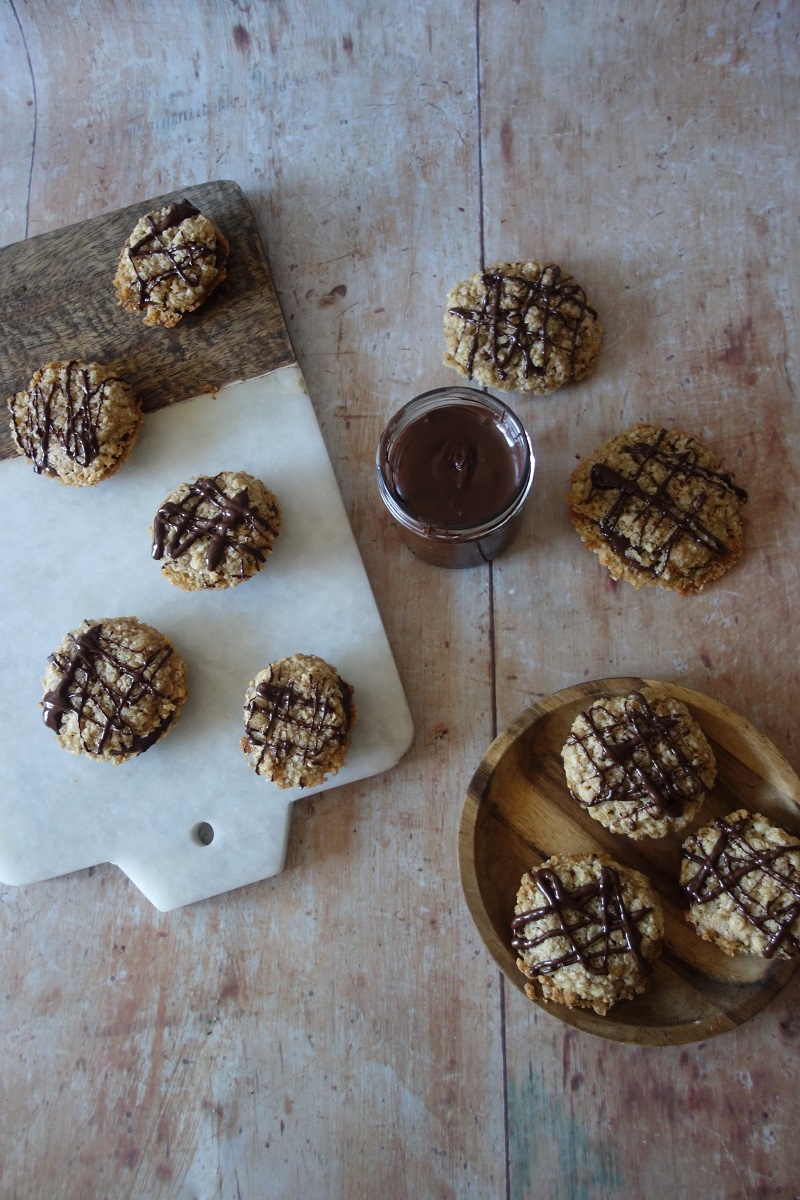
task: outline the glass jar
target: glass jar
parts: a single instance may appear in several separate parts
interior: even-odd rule
[[[432,390],[413,399],[395,414],[381,436],[376,457],[378,490],[403,542],[419,557],[441,567],[463,568],[491,561],[507,547],[516,533],[533,480],[535,461],[528,433],[513,410],[502,401],[471,388],[454,386]]]

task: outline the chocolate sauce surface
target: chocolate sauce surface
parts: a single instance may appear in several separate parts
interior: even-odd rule
[[[510,506],[522,484],[525,466],[524,446],[520,443],[510,444],[497,422],[488,414],[470,406],[454,404],[430,411],[401,431],[390,448],[387,474],[397,499],[418,519],[442,526],[458,527],[482,525]]]

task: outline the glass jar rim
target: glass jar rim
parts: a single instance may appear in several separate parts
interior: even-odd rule
[[[395,412],[383,430],[376,453],[376,467],[379,492],[386,507],[397,522],[409,530],[438,541],[479,538],[500,529],[518,514],[528,497],[533,481],[535,459],[530,438],[522,422],[510,405],[488,393],[457,384],[429,390],[416,396]],[[509,448],[514,444],[522,447],[523,453],[519,484],[504,507],[482,523],[448,524],[423,519],[415,515],[396,495],[386,474],[391,450],[398,435],[422,415],[448,406],[453,401],[492,413],[504,435],[509,428],[513,433],[513,442],[509,441]]]

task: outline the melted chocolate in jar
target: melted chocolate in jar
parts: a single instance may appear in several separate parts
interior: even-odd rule
[[[178,502],[167,501],[159,509],[154,520],[153,531],[152,558],[159,560],[165,555],[173,561],[186,553],[199,540],[207,537],[206,566],[209,571],[215,571],[229,548],[241,560],[247,556],[260,563],[266,561],[262,551],[237,540],[232,534],[243,527],[255,534],[259,527],[274,532],[273,527],[250,505],[248,490],[244,488],[233,496],[228,496],[211,477],[201,477],[190,485],[186,496]],[[203,504],[208,515],[200,515],[198,510]]]
[[[62,674],[58,685],[45,694],[42,702],[44,723],[57,733],[66,715],[73,711],[77,716],[81,739],[86,750],[95,755],[103,754],[110,735],[117,733],[124,747],[116,753],[141,753],[156,742],[174,718],[173,712],[151,733],[144,735],[136,734],[125,717],[125,711],[135,707],[145,695],[161,695],[154,681],[173,652],[170,646],[162,646],[142,655],[134,666],[121,662],[114,639],[107,635],[101,623],[91,627],[74,640],[71,652],[67,659],[55,653],[49,658]],[[108,682],[103,666],[113,667],[114,682]]]
[[[465,322],[470,340],[467,370],[471,379],[477,350],[489,356],[498,379],[505,379],[516,359],[522,360],[525,378],[545,375],[554,344],[569,347],[571,359],[570,379],[574,378],[578,332],[585,313],[597,317],[596,311],[587,304],[584,291],[556,265],[548,264],[533,281],[513,273],[485,272],[480,280],[487,291],[477,309],[454,307],[448,311]],[[541,315],[528,324],[531,308]],[[534,363],[534,351],[539,348],[541,361]]]
[[[201,282],[201,266],[212,260],[217,267],[224,265],[224,253],[221,245],[214,249],[199,241],[185,241],[176,246],[169,246],[161,235],[181,225],[184,220],[200,215],[198,211],[188,200],[184,199],[171,205],[160,221],[156,222],[148,213],[146,218],[151,230],[128,249],[128,255],[137,279],[138,303],[139,309],[144,309],[156,287],[174,277],[179,279],[190,289],[198,287]],[[165,256],[169,261],[169,266],[162,270],[154,269],[152,261],[156,255]]]
[[[540,868],[532,878],[545,899],[544,905],[515,916],[512,923],[512,948],[524,951],[537,948],[553,938],[564,938],[570,947],[567,951],[554,957],[537,960],[525,969],[531,976],[552,974],[562,967],[578,962],[589,974],[608,975],[610,956],[630,953],[643,975],[651,972],[650,964],[641,952],[641,938],[637,925],[652,909],[629,910],[624,901],[622,887],[617,870],[604,864],[598,879],[572,890],[567,889],[554,869]],[[530,937],[523,933],[525,926],[552,915],[556,916],[556,925]]]
[[[467,405],[452,404],[435,409],[403,429],[389,451],[388,473],[393,491],[408,511],[420,520],[447,527],[474,526],[484,524],[509,506],[521,486],[524,467],[523,450],[520,445],[510,445],[498,424],[490,415]]]
[[[673,547],[679,540],[687,540],[707,550],[709,557],[723,557],[727,551],[726,545],[703,525],[699,515],[714,492],[728,492],[745,502],[747,491],[735,485],[728,473],[709,470],[698,463],[696,454],[690,447],[681,452],[661,449],[661,444],[666,436],[666,430],[662,428],[654,444],[642,441],[634,444],[628,451],[634,463],[633,475],[627,476],[602,463],[593,464],[591,471],[592,486],[601,491],[617,491],[618,495],[609,510],[599,523],[599,531],[605,540],[636,569],[660,577],[667,567]],[[619,524],[623,517],[630,518],[632,513],[638,513],[642,537],[646,528],[652,537],[654,518],[660,515],[663,532],[662,540],[654,547],[645,549],[620,531]],[[708,490],[700,491],[689,510],[682,509],[671,496],[671,490],[688,481],[705,483]],[[652,470],[661,478],[659,483],[647,472]]]
[[[693,763],[686,756],[674,731],[679,722],[677,714],[658,715],[638,691],[626,699],[624,720],[614,718],[604,709],[607,719],[602,726],[590,710],[582,714],[590,727],[591,735],[600,743],[603,763],[597,763],[588,746],[589,735],[571,734],[567,744],[580,745],[600,784],[596,798],[590,802],[578,800],[586,808],[608,802],[639,802],[629,817],[634,817],[649,810],[657,816],[679,817],[687,802],[708,791]],[[676,764],[668,768],[662,761],[667,751]],[[666,748],[659,751],[657,745]]]
[[[67,456],[83,468],[90,465],[100,453],[97,434],[100,415],[110,380],[106,379],[92,386],[86,369],[73,360],[65,364],[63,385],[59,378],[48,387],[37,384],[31,394],[31,403],[22,426],[15,416],[15,428],[24,453],[31,460],[36,473],[51,473],[50,449],[55,441]],[[63,415],[55,413],[57,408],[63,407]]]
[[[719,834],[716,843],[707,854],[699,844],[687,856],[688,861],[697,865],[698,870],[683,886],[694,904],[708,903],[726,893],[749,924],[768,937],[763,956],[771,959],[777,950],[787,957],[796,957],[800,952],[800,940],[791,930],[800,915],[800,874],[794,870],[782,872],[774,866],[783,856],[799,848],[795,845],[776,846],[766,850],[756,850],[747,842],[745,818],[730,824],[721,818],[714,822]],[[781,908],[773,905],[768,911],[758,904],[747,884],[747,876],[752,876],[751,888],[764,875],[777,881],[787,895]]]

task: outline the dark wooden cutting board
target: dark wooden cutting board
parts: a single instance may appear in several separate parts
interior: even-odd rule
[[[242,190],[232,181],[213,181],[182,189],[0,249],[0,401],[26,385],[36,370],[50,360],[85,359],[109,365],[135,388],[145,412],[296,362],[253,214]],[[226,279],[199,310],[183,318],[173,329],[148,328],[138,316],[123,311],[116,302],[113,281],[121,249],[140,216],[185,197],[215,221],[232,245]],[[0,427],[0,459],[12,457],[16,452],[4,412]]]

